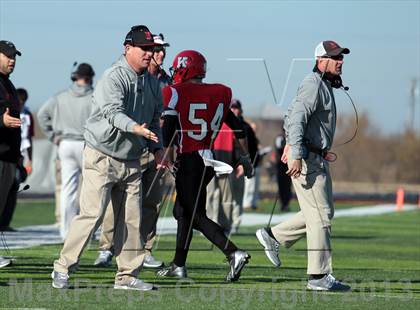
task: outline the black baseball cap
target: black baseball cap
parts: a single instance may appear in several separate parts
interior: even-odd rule
[[[77,68],[75,72],[74,73],[79,77],[93,77],[95,74],[94,70],[93,70],[92,66],[86,63],[81,63]]]
[[[21,52],[17,50],[15,46],[12,42],[4,40],[1,40],[0,43],[0,53],[2,53],[8,57],[11,58],[11,57],[15,57],[16,55],[21,56]]]
[[[242,110],[242,105],[240,101],[241,100],[236,99],[232,99],[230,107],[233,108],[237,108],[241,110]]]
[[[319,57],[332,56],[337,56],[341,54],[349,54],[351,51],[347,48],[343,48],[333,41],[323,41],[319,43],[315,49],[315,58]]]
[[[153,35],[150,31],[147,26],[141,25],[137,25],[130,28],[132,29],[127,33],[124,43],[124,46],[128,44],[134,46],[153,46],[157,45],[154,41]]]

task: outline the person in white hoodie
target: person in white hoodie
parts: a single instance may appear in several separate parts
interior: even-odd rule
[[[95,73],[92,67],[86,63],[81,63],[71,75],[72,85],[67,89],[50,98],[41,108],[38,113],[39,124],[45,134],[52,142],[58,146],[58,156],[61,162],[61,175],[62,183],[60,199],[61,213],[60,234],[63,240],[66,238],[71,220],[79,213],[78,200],[78,190],[82,167],[83,150],[85,142],[84,137],[85,126],[92,109],[93,78]]]

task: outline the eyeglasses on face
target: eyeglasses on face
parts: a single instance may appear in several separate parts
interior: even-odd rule
[[[153,52],[155,47],[156,46],[151,45],[151,46],[144,45],[142,46],[136,46],[138,47],[144,51],[147,52]]]

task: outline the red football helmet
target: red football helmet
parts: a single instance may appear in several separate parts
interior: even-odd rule
[[[192,50],[186,50],[179,53],[175,56],[171,70],[173,74],[173,81],[175,84],[184,82],[185,81],[197,77],[204,78],[206,73],[206,60],[204,56],[200,53],[196,51]]]

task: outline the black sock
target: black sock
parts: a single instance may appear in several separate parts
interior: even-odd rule
[[[271,237],[276,240],[276,239],[273,234],[271,230],[271,228],[267,227],[266,230],[270,237]]]
[[[182,248],[176,248],[175,256],[174,257],[173,262],[176,266],[181,267],[185,266],[186,261],[188,253],[188,252],[189,251]]]
[[[317,280],[322,278],[327,274],[311,274],[310,276],[309,274],[309,279],[312,280]]]

